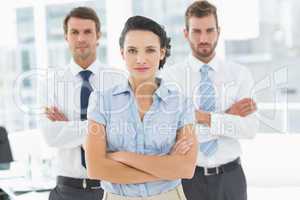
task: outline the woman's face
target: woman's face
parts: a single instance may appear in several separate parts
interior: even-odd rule
[[[158,71],[160,60],[164,59],[165,53],[165,49],[161,49],[160,44],[160,40],[157,35],[150,31],[136,30],[128,31],[125,37],[124,45],[121,51],[122,56],[125,62],[131,77],[135,80],[139,81],[154,80],[157,71]]]

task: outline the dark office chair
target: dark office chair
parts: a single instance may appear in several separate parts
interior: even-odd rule
[[[13,160],[10,146],[8,138],[6,129],[4,127],[0,127],[0,170],[8,170],[10,167],[10,162],[14,161]],[[9,196],[0,188],[0,200],[9,200]]]
[[[10,146],[6,129],[4,127],[0,127],[0,170],[5,170],[10,168],[10,162],[14,161],[13,160],[12,154]]]

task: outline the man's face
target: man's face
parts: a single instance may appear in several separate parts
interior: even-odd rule
[[[66,35],[65,33],[65,38],[68,43],[71,52],[73,56],[74,60],[79,60],[77,59],[84,61],[90,59],[95,59],[96,57],[96,49],[98,44],[97,44],[100,37],[100,33],[96,31],[96,26],[94,21],[93,20],[71,17],[68,22],[67,24],[68,30]]]
[[[216,21],[214,16],[212,15],[208,15],[210,16],[200,17],[191,17],[188,22],[189,24],[189,28],[188,30],[184,29],[184,34],[190,45],[193,55],[200,60],[207,63],[209,61],[214,57],[215,53],[215,48],[216,48],[219,36],[219,29],[216,25]]]

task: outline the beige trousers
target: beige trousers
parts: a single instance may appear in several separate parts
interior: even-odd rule
[[[105,192],[102,200],[186,200],[182,187],[182,185],[180,185],[175,188],[169,191],[158,195],[147,197],[127,197],[116,195],[111,193]]]

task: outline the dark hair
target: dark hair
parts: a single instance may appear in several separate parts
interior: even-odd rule
[[[206,0],[202,0],[200,1],[196,1],[190,5],[187,9],[185,13],[185,24],[187,31],[189,28],[189,19],[192,17],[205,17],[211,15],[215,16],[217,30],[219,28],[218,21],[217,12],[217,8]]]
[[[170,56],[170,51],[171,47],[170,42],[171,39],[168,37],[166,32],[163,27],[153,20],[146,17],[140,16],[133,16],[128,19],[125,24],[120,37],[119,42],[120,48],[123,48],[124,46],[125,37],[128,32],[134,30],[143,30],[152,32],[158,36],[160,40],[160,45],[162,49],[163,47],[166,51],[164,59],[160,61],[159,65],[159,69],[163,68],[164,65],[166,61],[166,58]]]
[[[71,17],[83,19],[88,19],[94,21],[96,26],[96,31],[97,33],[100,32],[100,28],[101,26],[100,21],[96,13],[92,8],[86,7],[76,7],[69,12],[65,18],[63,23],[64,33],[67,34],[68,30],[68,22]]]

